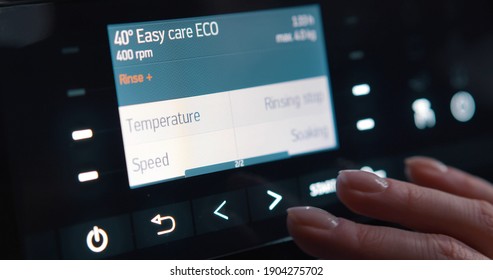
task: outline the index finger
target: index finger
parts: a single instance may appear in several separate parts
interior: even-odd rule
[[[487,201],[493,205],[493,185],[487,181],[458,169],[448,166],[438,161],[427,157],[417,156],[406,159],[406,173],[410,181],[418,185],[436,189],[449,193],[468,198]]]

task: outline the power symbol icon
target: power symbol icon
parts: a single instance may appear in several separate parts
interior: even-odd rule
[[[108,245],[108,241],[109,239],[107,233],[102,229],[94,225],[93,230],[91,230],[88,234],[86,240],[87,245],[90,250],[95,253],[99,253],[105,250]]]

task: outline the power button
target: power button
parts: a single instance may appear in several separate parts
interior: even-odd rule
[[[133,234],[131,224],[130,217],[128,214],[119,216],[109,217],[67,227],[60,230],[60,237],[62,257],[66,259],[98,259],[111,257],[126,253],[134,249]]]
[[[103,251],[107,248],[109,240],[107,233],[102,229],[97,226],[94,226],[92,231],[91,229],[87,235],[86,242],[88,247],[91,251],[95,253],[99,253]]]

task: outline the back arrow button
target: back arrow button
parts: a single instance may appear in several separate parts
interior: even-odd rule
[[[229,220],[229,217],[224,214],[223,214],[219,212],[224,205],[226,204],[226,200],[224,200],[214,212],[214,214],[226,220]]]

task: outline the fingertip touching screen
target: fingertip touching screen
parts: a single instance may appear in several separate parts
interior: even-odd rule
[[[316,4],[289,8],[182,19],[108,25],[108,31],[129,183],[130,188],[137,188],[167,181],[284,159],[294,156],[338,148],[338,143],[320,8]]]

